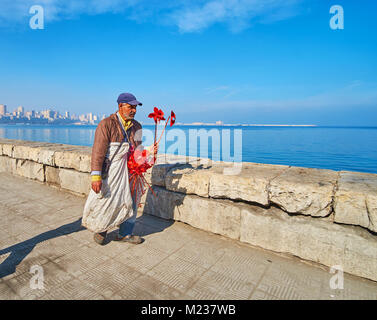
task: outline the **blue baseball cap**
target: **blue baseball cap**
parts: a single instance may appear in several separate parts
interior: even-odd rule
[[[138,101],[134,95],[130,93],[121,93],[118,98],[117,100],[118,104],[121,103],[127,103],[131,105],[142,105],[142,103]]]

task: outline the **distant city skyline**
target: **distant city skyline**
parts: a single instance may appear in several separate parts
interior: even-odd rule
[[[54,110],[53,108],[43,108],[40,110],[26,110],[23,106],[19,106],[11,112],[7,112],[7,105],[3,104],[0,104],[0,124],[28,123],[35,124],[69,124],[84,125],[82,124],[96,125],[108,115],[102,114],[101,116],[91,113],[78,115],[74,114],[71,115],[69,111],[62,112],[58,110]],[[233,124],[225,123],[220,120],[213,122],[192,122],[190,123],[176,122],[176,125],[208,126],[230,126],[234,125],[247,126],[289,126],[312,127],[317,125],[311,124],[302,124],[298,125],[286,124]],[[142,124],[147,125],[154,125],[153,122],[138,121]],[[161,124],[165,123],[161,120]]]
[[[85,124],[89,124],[94,125],[98,124],[100,120],[104,119],[106,116],[105,114],[99,115],[91,113],[76,115],[77,114],[72,114],[68,111],[61,112],[52,108],[43,108],[39,111],[33,110],[26,110],[23,106],[19,106],[12,111],[13,112],[8,112],[6,104],[0,104],[0,123],[8,123],[25,121],[29,121],[35,123],[53,123],[57,122],[62,123]]]
[[[83,114],[78,115],[74,114],[71,115],[69,111],[62,112],[53,108],[42,108],[38,111],[32,109],[27,111],[23,106],[19,106],[16,108],[14,108],[12,112],[7,112],[7,105],[3,104],[0,104],[0,123],[13,123],[23,121],[30,121],[34,123],[54,123],[58,122],[62,124],[66,123],[81,124],[97,125],[100,121],[106,117],[106,114],[102,114],[101,116],[91,113]],[[224,125],[224,123],[220,120],[213,123],[202,123],[196,122],[191,125]],[[150,122],[151,126],[153,123],[151,120]],[[178,122],[176,124],[184,124]],[[142,123],[146,122],[140,121]]]

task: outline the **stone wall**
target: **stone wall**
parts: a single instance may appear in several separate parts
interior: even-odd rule
[[[146,176],[152,186],[157,198],[149,190],[144,196],[142,202],[144,212],[158,217],[185,222],[195,227],[270,250],[293,255],[328,266],[341,265],[345,272],[377,281],[377,175],[353,172],[325,170],[253,163],[244,163],[232,173],[233,164],[180,156],[159,155],[157,163]],[[90,191],[90,147],[0,139],[0,172],[8,172],[52,185],[85,196]]]

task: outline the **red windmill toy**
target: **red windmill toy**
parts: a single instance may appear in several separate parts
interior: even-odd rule
[[[129,182],[131,191],[132,198],[137,199],[145,193],[147,185],[155,197],[156,196],[152,188],[146,180],[143,174],[156,163],[157,149],[153,154],[152,160],[150,154],[147,150],[135,150],[131,149],[128,159],[127,165],[128,165]],[[164,116],[164,112],[160,109],[154,107],[154,112],[149,114],[148,117],[154,119],[155,125],[154,145],[156,145],[157,126],[161,120],[165,120]],[[157,143],[158,144],[161,139],[166,127],[170,119],[170,127],[174,125],[176,117],[173,111],[171,111],[171,114],[166,121],[165,126]]]

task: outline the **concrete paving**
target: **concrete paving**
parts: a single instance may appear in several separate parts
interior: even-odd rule
[[[144,237],[145,242],[139,245],[113,242],[117,230],[110,232],[104,246],[100,246],[93,241],[91,232],[81,227],[81,217],[85,199],[28,179],[16,177],[6,173],[0,173],[0,299],[161,299],[165,300],[178,299],[198,300],[207,299],[311,299],[377,299],[377,283],[344,273],[343,289],[333,289],[329,286],[340,273],[331,273],[329,268],[300,260],[296,257],[281,255],[200,230],[180,222],[168,221],[144,214],[139,213],[134,233]]]

